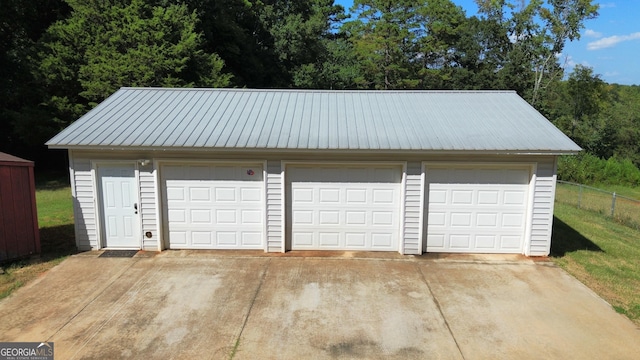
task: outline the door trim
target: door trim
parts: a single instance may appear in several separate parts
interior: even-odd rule
[[[404,254],[404,245],[405,241],[404,237],[405,219],[405,202],[407,163],[406,161],[339,161],[321,160],[317,161],[297,160],[281,160],[282,188],[282,209],[283,213],[282,232],[283,236],[282,247],[283,252],[291,251],[292,244],[291,219],[291,206],[289,197],[290,185],[290,177],[287,172],[287,168],[306,167],[315,165],[322,166],[347,167],[349,166],[366,168],[375,167],[380,167],[397,168],[401,171],[399,195],[399,221],[397,231],[398,241],[396,251],[401,254]]]
[[[166,179],[163,173],[163,167],[167,165],[211,165],[209,166],[223,165],[246,166],[257,165],[262,167],[262,194],[261,205],[263,225],[262,230],[262,235],[263,249],[266,253],[268,248],[267,221],[268,216],[266,202],[267,195],[266,191],[267,175],[267,160],[217,160],[201,159],[179,158],[155,158],[153,164],[154,164],[156,183],[156,196],[157,212],[159,228],[159,251],[165,250],[170,248],[168,219],[166,214],[168,203],[167,205],[165,183]]]
[[[142,249],[142,233],[141,210],[139,176],[138,162],[134,160],[127,161],[117,160],[91,160],[91,170],[93,182],[93,189],[95,196],[94,207],[96,215],[96,222],[97,230],[96,232],[98,249],[111,249],[116,250],[121,249],[125,249],[129,250],[134,249]],[[106,165],[132,165],[134,169],[135,198],[138,205],[138,215],[136,218],[137,233],[135,236],[137,239],[137,244],[134,248],[128,247],[107,247],[106,240],[105,229],[103,226],[102,188],[101,190],[98,168]]]
[[[429,181],[428,168],[444,168],[448,169],[461,168],[492,168],[492,167],[529,169],[529,180],[527,186],[527,202],[525,212],[525,222],[521,254],[528,255],[531,241],[531,232],[533,217],[533,208],[534,196],[537,174],[537,162],[533,161],[525,161],[521,162],[513,161],[482,161],[478,162],[468,161],[422,161],[422,170],[424,182],[423,185],[423,229],[421,238],[422,240],[421,248],[423,253],[427,253],[427,246],[429,206],[428,196],[429,192],[427,188]]]

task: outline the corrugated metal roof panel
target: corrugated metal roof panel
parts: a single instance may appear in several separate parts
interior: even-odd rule
[[[49,141],[47,145],[58,148],[117,148],[136,147],[148,149],[251,149],[306,150],[457,151],[578,152],[579,147],[513,91],[352,91],[143,88],[122,88]]]

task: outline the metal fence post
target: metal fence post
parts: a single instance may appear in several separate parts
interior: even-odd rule
[[[577,208],[580,209],[581,205],[582,191],[583,187],[581,183],[579,186],[578,203],[578,204]]]
[[[615,206],[616,200],[616,194],[614,191],[612,197],[611,213],[611,217],[614,217]]]

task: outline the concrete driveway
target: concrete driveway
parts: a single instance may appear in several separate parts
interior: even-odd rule
[[[334,253],[325,257],[322,253],[273,255],[256,253],[167,251],[155,256],[140,254],[133,258],[97,258],[96,253],[85,253],[70,258],[37,280],[0,302],[0,341],[54,341],[56,359],[89,358],[116,358],[295,359],[530,359],[551,358],[640,359],[640,330],[582,284],[550,263],[509,256],[458,256],[443,258],[401,256],[396,254]]]

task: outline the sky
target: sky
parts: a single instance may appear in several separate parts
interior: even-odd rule
[[[563,52],[559,56],[561,64],[565,64],[566,74],[570,73],[575,65],[579,64],[593,68],[594,73],[598,75],[606,82],[628,85],[640,85],[640,0],[615,0],[611,1],[596,2],[601,6],[598,11],[599,15],[594,19],[585,21],[579,40],[567,43]],[[468,17],[477,13],[477,6],[473,0],[452,0],[464,8]],[[342,5],[347,9],[352,6],[353,0],[336,0],[335,2]]]

